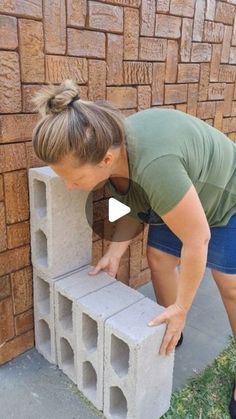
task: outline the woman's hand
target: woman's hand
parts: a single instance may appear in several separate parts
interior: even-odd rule
[[[103,270],[113,277],[115,277],[117,273],[122,255],[123,255],[131,242],[136,233],[141,229],[142,225],[140,221],[126,214],[126,215],[117,220],[116,225],[115,231],[112,237],[111,242],[107,251],[103,257],[99,261],[92,271],[89,272],[89,274],[93,275],[97,274],[100,270]],[[127,230],[129,239],[122,241],[121,238],[123,237],[127,237]]]
[[[174,304],[167,307],[165,311],[160,315],[153,319],[147,324],[150,326],[156,326],[162,323],[167,323],[166,331],[159,351],[160,355],[167,355],[171,353],[174,349],[181,335],[181,333],[185,326],[186,320],[187,311],[182,308],[176,304]]]
[[[89,272],[90,275],[94,275],[98,273],[101,269],[102,270],[108,273],[110,276],[115,277],[117,273],[119,266],[121,257],[115,255],[109,251],[99,260],[99,261],[92,271]]]

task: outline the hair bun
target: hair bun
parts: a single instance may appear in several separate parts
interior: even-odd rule
[[[78,94],[74,97],[73,97],[69,104],[70,105],[75,101],[79,100],[80,98],[80,97]]]
[[[38,112],[43,116],[54,113],[59,113],[63,111],[67,108],[69,104],[75,100],[79,99],[79,89],[77,84],[74,80],[70,79],[65,79],[59,86],[50,84],[50,85],[44,87],[33,96],[32,102],[35,106],[35,111]]]

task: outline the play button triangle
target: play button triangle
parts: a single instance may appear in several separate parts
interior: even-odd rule
[[[114,198],[109,198],[108,207],[108,218],[110,222],[113,222],[127,214],[131,211],[130,207],[120,202]]]

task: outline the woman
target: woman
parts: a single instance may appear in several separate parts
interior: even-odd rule
[[[153,108],[142,111],[125,118],[114,106],[107,102],[92,102],[79,99],[77,84],[72,80],[66,80],[59,86],[48,86],[40,91],[33,100],[42,117],[33,132],[33,144],[36,155],[53,169],[57,174],[63,178],[68,188],[77,188],[89,191],[107,183],[114,193],[132,208],[131,214],[118,220],[116,229],[110,248],[90,273],[94,275],[102,269],[115,276],[119,266],[120,259],[132,239],[120,240],[123,232],[129,230],[130,238],[134,236],[140,224],[140,219],[149,224],[147,256],[157,301],[167,309],[148,325],[158,325],[163,322],[168,323],[160,350],[160,354],[168,354],[181,342],[183,329],[186,322],[186,317],[204,273],[206,266],[210,267],[219,290],[228,316],[234,337],[236,336],[236,145],[221,132],[195,117],[173,109]],[[236,418],[236,388],[233,388],[229,409],[231,418]],[[139,194],[133,184],[139,184],[145,193]]]

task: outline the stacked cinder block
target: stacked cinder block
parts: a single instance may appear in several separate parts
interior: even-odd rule
[[[37,350],[50,362],[58,365],[98,409],[103,411],[108,419],[116,418],[139,419],[146,417],[150,419],[157,419],[169,409],[171,396],[174,355],[160,356],[159,351],[165,329],[165,325],[149,328],[147,324],[149,320],[162,312],[163,308],[136,290],[115,279],[102,270],[95,276],[90,275],[92,233],[85,216],[85,208],[92,208],[92,202],[86,203],[88,194],[78,190],[68,191],[60,178],[48,167],[29,169],[31,221],[31,233],[34,291],[35,338]]]
[[[75,321],[76,327],[77,381],[78,387],[95,406],[102,411],[103,408],[104,366],[104,339],[106,320],[117,313],[132,305],[145,297],[142,294],[119,281],[116,282],[88,295],[83,298],[77,300],[75,306]]]
[[[105,327],[104,368],[104,412],[107,419],[117,418],[156,419],[160,417],[169,409],[172,387],[172,380],[174,357],[173,353],[167,356],[160,355],[159,351],[165,331],[165,325],[161,325],[157,327],[151,328],[147,326],[148,321],[161,313],[164,309],[148,298],[144,298],[139,301],[107,319]]]
[[[110,284],[117,281],[104,272],[100,272],[95,276],[89,276],[88,273],[91,269],[90,264],[80,270],[56,282],[54,290],[55,300],[55,314],[56,336],[57,355],[58,365],[69,377],[73,382],[77,383],[77,343],[77,333],[75,313],[75,306],[77,299],[81,298]],[[84,333],[91,332],[91,327],[86,323],[85,329]]]
[[[29,169],[29,186],[31,197],[30,204],[31,216],[30,220],[31,226],[32,264],[40,272],[52,278],[65,274],[89,263],[91,259],[91,241],[92,233],[87,221],[85,211],[85,207],[86,201],[89,196],[87,192],[76,190],[68,190],[65,186],[64,181],[49,167],[42,167]],[[92,201],[90,209],[92,210]],[[89,212],[89,204],[87,208]]]
[[[31,238],[31,256],[33,268],[35,343],[37,350],[50,362],[57,364],[55,344],[54,305],[54,282],[60,278],[88,264],[91,260],[91,250],[92,233],[86,219],[85,206],[87,200],[87,210],[92,212],[92,204],[87,192],[76,190],[68,190],[63,181],[49,166],[29,169],[30,216]]]
[[[38,269],[33,266],[33,291],[34,313],[35,344],[38,351],[40,353],[50,362],[54,364],[58,364],[56,348],[55,319],[55,297],[54,288],[56,281],[69,275],[69,279],[72,272],[56,277],[51,277],[50,275],[42,274]],[[75,271],[76,273],[79,269]]]

